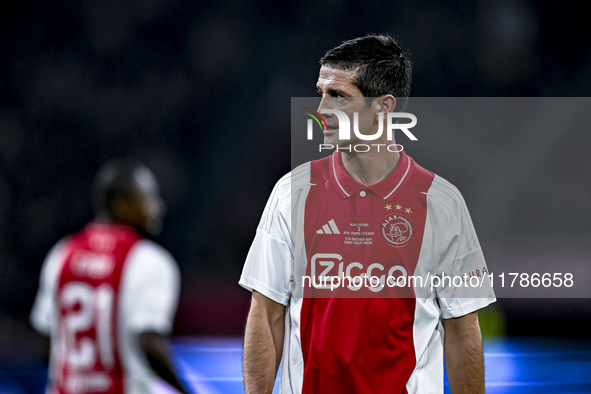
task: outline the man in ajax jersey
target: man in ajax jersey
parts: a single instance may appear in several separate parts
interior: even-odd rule
[[[174,371],[167,347],[180,289],[180,277],[177,264],[167,251],[146,237],[155,234],[160,230],[163,208],[156,180],[149,168],[134,161],[121,159],[106,163],[99,171],[94,181],[92,196],[97,218],[79,232],[64,238],[53,247],[43,264],[39,289],[30,318],[32,325],[41,333],[50,338],[50,361],[47,394],[149,394],[157,375],[182,393],[189,393]]]
[[[443,367],[445,357],[451,393],[484,393],[484,367],[481,335],[477,311],[495,300],[485,261],[465,203],[459,191],[450,183],[421,167],[403,151],[383,148],[396,142],[384,130],[388,114],[403,110],[410,91],[411,67],[408,57],[390,36],[370,35],[345,42],[322,57],[317,87],[322,97],[318,111],[338,110],[347,115],[354,127],[348,139],[341,138],[337,113],[325,112],[324,143],[338,148],[331,156],[299,166],[277,183],[266,206],[238,283],[253,293],[245,334],[243,369],[246,393],[271,393],[278,369],[281,362],[281,393],[444,393]],[[474,275],[479,285],[473,288],[467,279]]]

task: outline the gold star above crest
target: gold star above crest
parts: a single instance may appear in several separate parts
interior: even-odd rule
[[[411,209],[410,208],[406,208],[405,211],[405,212],[410,214],[411,213]]]
[[[402,207],[401,206],[397,204],[396,206],[395,204],[396,210],[401,210]]]
[[[387,204],[385,207],[385,209],[389,210],[388,211],[392,209],[392,206]]]

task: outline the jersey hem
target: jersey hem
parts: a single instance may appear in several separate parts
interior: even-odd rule
[[[495,297],[491,297],[489,298],[481,298],[475,299],[471,302],[463,304],[457,307],[452,308],[445,310],[441,310],[442,319],[458,318],[483,308],[497,301]]]
[[[262,283],[254,279],[250,278],[246,278],[242,277],[238,284],[244,288],[252,292],[253,290],[258,292],[270,299],[287,307],[289,304],[289,297],[284,296],[279,293],[275,290],[270,288]]]

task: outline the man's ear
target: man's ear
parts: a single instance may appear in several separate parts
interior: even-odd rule
[[[393,112],[395,109],[397,104],[396,99],[394,96],[390,95],[384,95],[380,97],[380,112],[386,112],[384,113]]]
[[[388,112],[393,112],[396,107],[396,100],[394,96],[390,95],[385,95],[374,99],[374,103],[375,107],[373,107],[376,112],[375,119],[376,125],[379,121],[379,116],[382,116],[385,123],[385,117]]]

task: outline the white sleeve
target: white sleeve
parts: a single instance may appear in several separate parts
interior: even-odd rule
[[[457,193],[454,199],[445,208],[448,214],[447,227],[444,231],[448,247],[446,255],[439,267],[438,275],[442,279],[442,286],[437,288],[437,294],[443,318],[449,318],[460,317],[484,307],[496,301],[491,282],[488,275],[488,269],[474,227],[464,200],[459,192],[454,186],[453,190]],[[476,278],[471,282],[469,281],[472,276]],[[446,275],[450,280],[443,280]]]
[[[277,183],[267,203],[246,260],[239,283],[243,287],[251,291],[255,290],[276,302],[287,306],[291,295],[291,278],[292,274],[291,261],[292,260],[290,227],[291,219],[291,178],[289,173]]]
[[[121,285],[124,319],[130,331],[139,332],[154,331],[166,335],[172,331],[172,325],[177,308],[180,289],[180,272],[174,258],[163,248],[150,240],[141,240],[130,250]]]
[[[40,276],[39,289],[34,302],[30,316],[31,325],[39,332],[44,335],[49,336],[57,323],[57,318],[55,301],[56,295],[56,288],[61,267],[63,263],[63,256],[65,241],[61,240],[51,249],[43,263]]]

